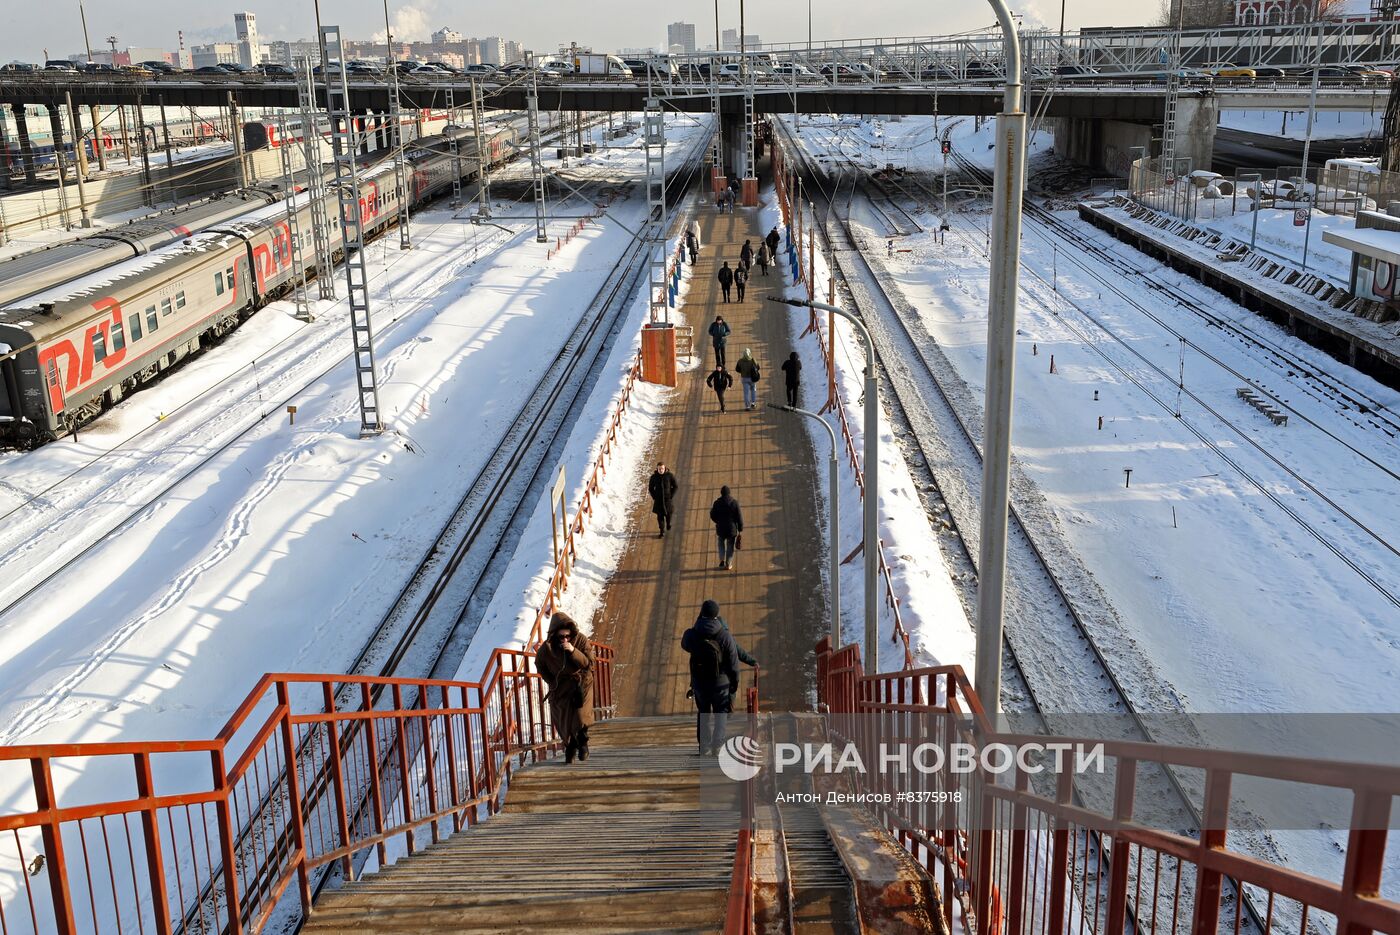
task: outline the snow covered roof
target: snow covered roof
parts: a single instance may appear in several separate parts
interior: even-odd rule
[[[1382,260],[1388,263],[1400,265],[1400,231],[1370,228],[1336,231],[1325,231],[1322,236],[1325,242],[1341,246],[1354,252]]]

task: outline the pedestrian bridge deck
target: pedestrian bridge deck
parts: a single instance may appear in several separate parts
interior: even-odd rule
[[[678,480],[672,531],[660,540],[644,483],[636,490],[631,539],[592,628],[594,637],[615,647],[619,663],[615,680],[619,715],[679,714],[694,710],[686,699],[689,660],[679,647],[680,635],[695,621],[702,601],[713,598],[740,645],[756,657],[762,669],[762,695],[766,708],[810,711],[815,671],[812,648],[823,632],[827,613],[822,586],[822,540],[816,507],[818,483],[813,450],[802,417],[768,407],[785,402],[781,365],[792,349],[792,310],[765,301],[785,288],[785,271],[773,266],[765,278],[754,265],[745,301],[725,304],[715,275],[725,259],[735,267],[745,238],[756,247],[772,225],[762,208],[738,208],[720,215],[707,198],[694,205],[703,243],[681,314],[694,326],[697,366],[683,372],[662,417],[650,464],[663,459]],[[722,415],[705,379],[715,362],[706,329],[719,311],[731,325],[727,363],[731,370],[747,346],[761,366],[757,409],[745,412],[737,373]],[[719,570],[709,510],[722,485],[728,485],[741,506],[745,525],[735,570]],[[821,370],[817,361],[806,361],[809,383]],[[802,390],[808,400],[821,389],[805,385]]]

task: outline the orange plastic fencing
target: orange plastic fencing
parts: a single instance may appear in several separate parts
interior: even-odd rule
[[[784,223],[789,233],[789,240],[795,247],[799,272],[795,282],[807,282],[810,299],[814,298],[816,245],[817,239],[810,210],[804,215],[794,195],[797,187],[788,168],[784,147],[774,138],[771,150],[773,175]],[[904,624],[885,548],[881,540],[878,558],[879,574],[884,584],[886,606],[890,609],[893,623],[891,639],[902,641],[905,668],[913,668],[914,662],[909,634]],[[866,495],[864,474],[859,453],[854,442],[844,406],[837,400],[835,406],[847,459],[851,465],[862,501]],[[820,348],[829,385],[835,386],[835,366],[831,335],[822,329],[820,315],[813,309],[808,330],[815,334]],[[805,241],[808,254],[804,262],[802,245]],[[835,268],[828,259],[828,269]]]
[[[1392,801],[1400,792],[1400,769],[1136,742],[1000,733],[994,730],[961,667],[949,666],[865,676],[858,645],[834,649],[827,639],[818,644],[818,699],[827,710],[830,741],[855,744],[866,764],[898,741],[935,745],[951,763],[953,743],[977,750],[977,769],[851,774],[890,833],[941,883],[945,924],[952,930],[956,902],[963,930],[1010,935],[1122,935],[1125,931],[1214,932],[1400,932],[1400,903],[1380,897]],[[1350,798],[1351,816],[1344,858],[1334,879],[1322,879],[1240,848],[1253,837],[1232,827],[1232,780],[1247,779],[1249,789],[1287,785]],[[1169,769],[1203,778],[1203,827],[1192,836],[1163,830],[1134,815],[1138,777]],[[1075,757],[1041,757],[1026,766],[1020,751],[1059,743],[1102,748],[1104,769],[1089,780],[1074,771]],[[997,775],[988,772],[980,752],[993,744],[1011,751]],[[1261,925],[1256,927],[1238,894],[1245,891]]]

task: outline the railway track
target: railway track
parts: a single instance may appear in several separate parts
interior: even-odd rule
[[[353,675],[399,676],[413,651],[427,649],[431,660],[412,667],[421,675],[450,678],[455,671],[454,646],[464,650],[471,634],[456,633],[469,607],[489,603],[489,596],[477,593],[493,578],[493,566],[509,560],[514,541],[548,480],[546,469],[568,438],[568,417],[582,394],[593,386],[579,377],[606,357],[647,275],[645,232],[656,222],[649,222],[634,236],[535,387],[506,433],[462,496],[451,515],[348,670]],[[280,802],[272,798],[261,800],[239,834],[236,847],[239,854],[262,848],[265,866],[276,866],[265,855],[289,853],[293,846],[289,828],[275,833],[269,845],[263,829],[277,824]],[[330,779],[326,770],[317,770],[309,783],[304,780],[303,806],[308,816],[329,804]],[[688,189],[707,147],[703,138],[692,148],[674,176],[686,180],[668,191],[674,202]],[[187,908],[180,931],[195,931],[210,901],[219,897],[215,876],[198,899]],[[348,815],[352,830],[371,818],[365,789]],[[298,746],[298,760],[324,746],[324,737],[310,731]],[[339,875],[338,863],[321,868],[312,886],[316,894]],[[341,750],[350,750],[359,739],[359,721],[341,733]],[[413,760],[425,740],[410,723],[406,745]],[[340,707],[360,705],[359,694],[347,687],[335,700]],[[390,802],[397,793],[396,773],[385,768],[385,795]],[[428,632],[437,616],[444,613],[450,624],[446,632]],[[392,743],[380,751],[381,765],[397,752]],[[417,700],[410,695],[402,702],[411,707]],[[541,446],[541,438],[552,436],[552,443]]]
[[[1400,608],[1400,592],[1355,558],[1277,492],[1273,483],[1252,473],[1212,437],[1181,416],[1170,395],[1184,394],[1237,436],[1242,445],[1261,454],[1283,474],[1396,559],[1400,559],[1400,548],[1361,516],[1346,507],[1272,451],[1230,417],[1127,342],[1098,315],[1060,293],[1060,299],[1077,311],[1088,323],[1156,374],[1173,393],[1154,391],[1147,383],[1110,355],[1073,322],[1061,316],[1060,322],[1081,339],[1082,343],[1183,426],[1190,433],[1318,543],[1396,608]],[[1186,337],[1137,299],[1122,284],[1094,270],[1070,250],[1065,255],[1099,285],[1156,322],[1183,343],[1236,378],[1259,391],[1390,478],[1400,482],[1400,472],[1362,451]],[[1195,312],[1210,325],[1256,345],[1281,364],[1337,400],[1346,392],[1349,406],[1370,405],[1380,427],[1390,419],[1373,399],[1367,405],[1358,401],[1365,395],[1342,384],[1326,374],[1327,380],[1315,377],[1303,360],[1229,320],[1174,287],[1163,284],[1177,303]],[[1055,236],[1077,250],[1082,247],[1072,228],[1047,209],[1027,201],[1026,212],[1041,237]],[[1116,255],[1112,266],[1124,276],[1137,276],[1156,281]],[[986,182],[986,171],[955,154],[963,170]],[[1045,287],[1050,287],[1043,274],[1027,264],[1024,268]],[[1090,251],[1108,256],[1101,246],[1095,245]]]
[[[1007,548],[1005,662],[1027,694],[1003,696],[1008,710],[1030,716],[1053,733],[1085,734],[1076,714],[1107,713],[1119,716],[1094,720],[1095,735],[1142,742],[1201,743],[1197,736],[1154,736],[1141,712],[1185,714],[1185,706],[1124,634],[1104,594],[1053,527],[1043,500],[1019,471],[1014,470]],[[844,171],[835,178],[811,165],[797,140],[788,141],[827,207],[821,228],[848,301],[872,332],[890,404],[908,430],[902,435],[916,455],[910,467],[920,468],[933,514],[951,526],[956,565],[976,572],[980,507],[973,492],[980,489],[981,457],[980,435],[964,413],[976,411],[976,401],[936,343],[909,323],[918,319],[893,283],[870,263],[850,222],[850,206],[856,197],[859,172]],[[1203,789],[1195,781],[1167,769],[1140,778],[1139,801],[1152,802],[1154,813],[1139,818],[1192,835],[1199,829]],[[1111,788],[1086,781],[1079,792],[1099,808],[1111,807]],[[1268,929],[1247,896],[1242,905],[1254,932]],[[1272,853],[1272,843],[1263,833],[1240,832],[1262,853]],[[1228,911],[1241,894],[1233,888],[1221,911]]]

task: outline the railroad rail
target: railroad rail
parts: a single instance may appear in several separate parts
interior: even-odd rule
[[[1186,710],[1178,698],[1159,679],[1149,662],[1122,639],[1107,596],[1095,586],[1088,594],[1083,583],[1092,581],[1069,549],[1056,547],[1057,563],[1051,563],[1023,514],[1028,486],[1013,479],[1013,498],[1008,519],[1006,666],[1014,670],[1013,686],[1024,686],[1026,699],[1004,698],[1003,702],[1028,702],[1028,709],[1050,732],[1069,713],[1112,712],[1126,715],[1126,722],[1114,721],[1125,742],[1156,742],[1139,711],[1140,700],[1156,712]],[[832,269],[842,274],[848,303],[860,313],[877,344],[877,355],[892,397],[906,417],[912,440],[960,548],[957,564],[977,572],[977,549],[971,533],[979,527],[971,503],[951,489],[953,483],[975,490],[981,467],[981,446],[962,409],[970,403],[966,394],[949,388],[960,381],[950,364],[929,341],[917,339],[905,315],[906,303],[896,301],[897,288],[885,282],[861,251],[848,219],[859,173],[826,185],[821,170],[808,163],[804,168],[828,206],[823,233],[829,241]],[[1149,770],[1143,780],[1153,786],[1154,819],[1166,826],[1192,833],[1201,826],[1200,793],[1173,772]],[[1132,667],[1133,682],[1122,681],[1100,644],[1105,633],[1111,634],[1114,659]],[[934,476],[933,464],[957,464],[966,477]],[[1081,791],[1087,798],[1102,801],[1111,791],[1088,782]],[[1245,898],[1245,911],[1257,931],[1267,931],[1263,919]],[[850,183],[843,216],[839,189]],[[787,136],[787,144],[802,158],[801,144]],[[1197,737],[1175,737],[1177,742],[1200,742]],[[923,372],[922,380],[908,372],[911,366]],[[1136,699],[1130,686],[1149,695]]]

